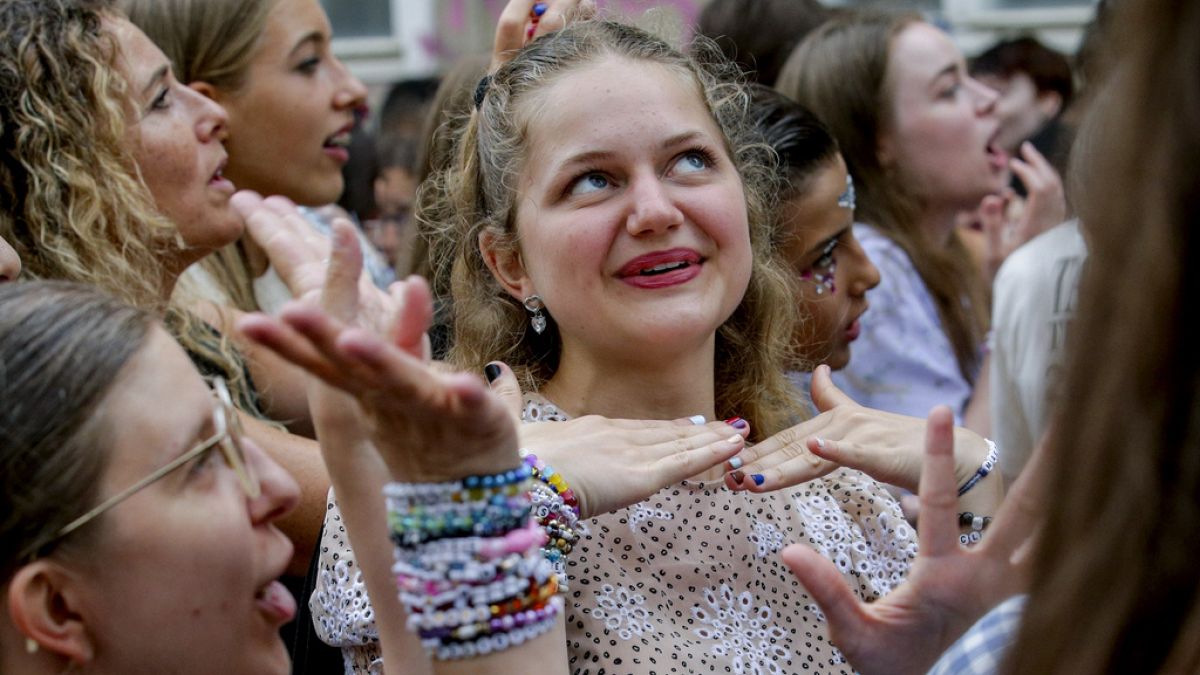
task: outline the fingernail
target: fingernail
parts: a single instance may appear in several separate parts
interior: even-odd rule
[[[740,457],[735,456],[728,461],[729,466],[731,471],[739,469],[743,466],[744,462]]]
[[[744,419],[737,416],[725,420],[725,423],[735,428],[739,429],[743,429],[747,428],[748,424]]]
[[[731,473],[731,476],[735,483],[739,485],[742,484],[745,478],[745,475],[742,471],[736,470]]]
[[[761,486],[765,481],[765,476],[762,474],[752,474],[751,477],[754,482],[757,486]]]
[[[824,450],[825,448],[825,442],[823,438],[817,437],[815,440],[818,447],[820,449]]]
[[[532,11],[533,16],[537,17],[541,17],[546,12],[548,8],[546,3],[539,2],[534,4]]]
[[[502,373],[502,369],[496,363],[490,363],[485,366],[484,372],[489,383],[494,382]]]
[[[706,418],[702,415],[694,415],[688,418],[691,423],[695,425],[702,425],[706,423]]]

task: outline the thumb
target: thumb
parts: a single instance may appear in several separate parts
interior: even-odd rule
[[[358,279],[363,266],[362,253],[352,224],[344,219],[334,219],[331,236],[332,242],[331,255],[321,296],[321,305],[324,310],[339,320],[350,322],[356,317],[358,302]]]
[[[783,561],[796,577],[825,614],[835,641],[838,634],[851,635],[860,633],[864,617],[858,600],[835,565],[816,551],[802,544],[793,544],[784,548],[781,554]]]
[[[826,412],[835,407],[844,405],[857,406],[856,402],[843,392],[833,383],[829,366],[823,364],[817,367],[813,374],[811,385],[811,393],[812,399],[819,412]]]
[[[492,391],[498,395],[504,405],[518,422],[521,419],[524,405],[523,394],[519,383],[513,371],[505,364],[499,361],[494,361],[485,366],[485,374],[490,384]]]

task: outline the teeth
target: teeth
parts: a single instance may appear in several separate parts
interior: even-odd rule
[[[689,263],[680,261],[680,262],[664,263],[653,267],[641,270],[640,275],[651,275],[679,268],[686,267]]]
[[[349,147],[351,140],[351,134],[348,132],[335,135],[326,141],[326,145],[330,146]]]

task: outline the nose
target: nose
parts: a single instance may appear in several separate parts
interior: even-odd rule
[[[212,99],[188,87],[183,87],[184,95],[188,97],[190,104],[194,107],[196,119],[196,131],[197,137],[203,144],[215,140],[222,143],[228,136],[228,116],[226,110],[218,103]]]
[[[334,101],[335,108],[340,110],[361,108],[365,106],[368,92],[365,85],[349,71],[345,64],[335,57],[331,57],[339,76]]]
[[[966,85],[973,95],[975,102],[977,114],[982,115],[987,115],[992,113],[999,96],[998,92],[978,80],[969,76],[966,80]]]
[[[846,254],[840,264],[847,265],[848,292],[855,297],[860,297],[880,283],[881,277],[878,269],[872,262],[852,233],[846,247]]]
[[[18,277],[22,268],[20,259],[13,248],[0,236],[0,282],[15,281]]]
[[[292,512],[299,503],[299,487],[291,475],[272,459],[252,439],[241,437],[246,460],[258,478],[261,490],[260,496],[249,501],[251,520],[255,525],[263,525],[275,522]]]
[[[662,233],[681,225],[684,220],[683,215],[658,176],[647,171],[647,175],[635,176],[632,180],[629,195],[632,201],[626,221],[627,232],[635,236],[642,236]]]

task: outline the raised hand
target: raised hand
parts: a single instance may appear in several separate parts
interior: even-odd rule
[[[980,203],[979,213],[986,241],[986,262],[989,281],[993,279],[1007,256],[1029,240],[1066,220],[1067,206],[1061,178],[1046,158],[1029,142],[1024,142],[1020,149],[1021,157],[1010,158],[1009,166],[1026,187],[1027,197],[1023,202],[1009,189],[1002,195],[989,195]]]
[[[368,436],[393,477],[410,481],[437,481],[510,468],[517,463],[515,427],[504,405],[476,375],[437,373],[425,360],[424,334],[433,312],[428,286],[417,277],[396,285],[392,296],[394,311],[387,337],[354,325],[361,320],[358,281],[361,269],[361,252],[349,223],[334,223],[333,254],[318,307],[307,301],[288,305],[277,320],[262,316],[247,317],[240,324],[244,333],[320,379],[326,385],[352,396],[358,407],[351,406],[319,385],[310,395],[319,427],[337,434],[344,445],[355,446]]]
[[[529,449],[563,475],[576,495],[583,519],[622,508],[643,500],[664,488],[719,466],[743,448],[751,428],[743,421],[741,429],[722,422],[710,422],[698,425],[687,419],[671,421],[612,419],[594,415],[590,415],[563,422],[540,422],[520,425],[519,432],[521,446]],[[522,393],[516,378],[505,365],[495,362],[491,387],[505,400],[514,416],[519,416],[522,405]]]
[[[510,59],[521,48],[537,37],[563,28],[569,19],[590,17],[595,11],[595,0],[509,0],[499,18],[495,34],[490,71],[494,71]]]
[[[1039,475],[1044,453],[1039,447],[1029,468],[1016,484],[980,543],[971,549],[958,544],[957,504],[952,416],[948,408],[938,407],[929,416],[923,467],[920,482],[921,519],[919,529],[920,553],[905,582],[883,598],[867,604],[854,595],[833,563],[805,545],[790,545],[781,552],[784,560],[822,609],[829,624],[831,638],[856,670],[865,674],[884,673],[890,674],[925,673],[947,647],[995,604],[1026,589],[1029,569],[1028,548],[1038,512],[1032,476]]]
[[[331,245],[330,239],[315,230],[290,200],[279,196],[264,198],[252,191],[243,190],[233,196],[231,203],[244,219],[248,233],[265,253],[294,298],[318,304],[329,269]],[[357,288],[356,302],[360,305],[355,312],[356,321],[381,333],[386,331],[396,310],[396,301],[389,293],[379,289],[364,271],[360,271],[355,281]],[[343,219],[334,219],[344,227],[354,228],[353,224]]]
[[[789,487],[824,475],[841,465],[861,470],[877,480],[915,491],[921,474],[921,450],[925,426],[924,420],[863,407],[857,404],[833,384],[829,367],[822,365],[813,372],[812,397],[821,414],[748,448],[737,456],[742,466],[729,466],[734,470],[725,478],[730,488],[762,492]],[[955,428],[956,455],[955,472],[960,484],[965,483],[980,466],[989,449],[985,440],[970,430]]]

